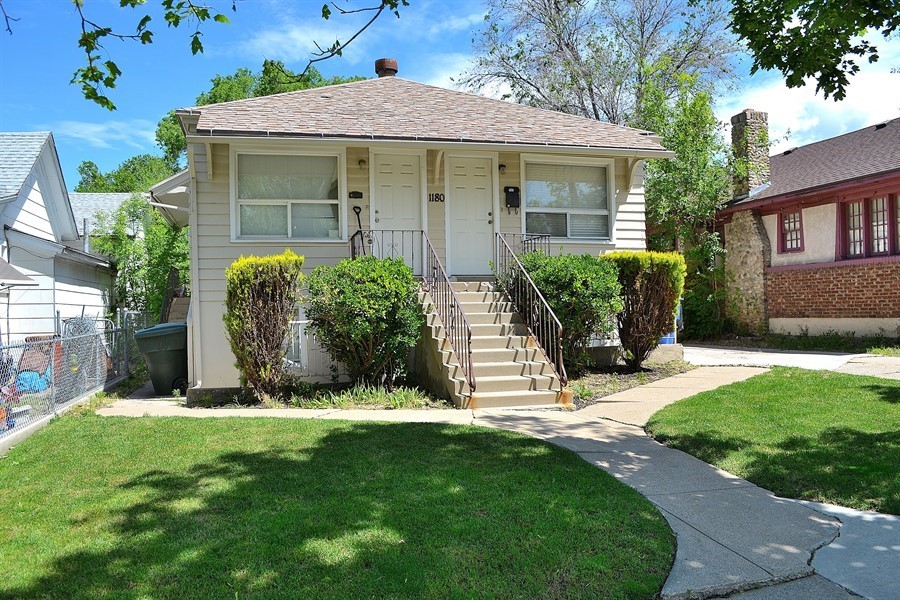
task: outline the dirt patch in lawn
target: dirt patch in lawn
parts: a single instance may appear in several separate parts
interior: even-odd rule
[[[673,361],[664,364],[646,363],[640,371],[634,371],[623,364],[604,367],[595,367],[587,373],[576,379],[570,380],[569,387],[574,391],[574,403],[577,411],[598,402],[603,398],[610,395],[689,371],[697,367],[683,361]]]

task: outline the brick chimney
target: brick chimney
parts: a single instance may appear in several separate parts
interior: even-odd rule
[[[751,191],[770,181],[770,167],[769,158],[767,113],[750,109],[746,109],[731,118],[732,130],[732,147],[735,158],[746,160],[747,172],[745,176],[734,178],[733,197],[738,199],[747,197]]]
[[[395,76],[398,72],[398,63],[396,59],[390,58],[382,58],[375,61],[375,71],[378,77],[384,77]]]

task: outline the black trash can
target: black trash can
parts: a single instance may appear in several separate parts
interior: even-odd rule
[[[159,395],[170,395],[175,389],[183,392],[187,389],[188,381],[187,338],[187,325],[183,323],[165,323],[136,331],[134,335],[139,351],[144,355],[155,393]]]

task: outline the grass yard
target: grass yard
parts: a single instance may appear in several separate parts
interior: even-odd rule
[[[56,421],[0,460],[0,598],[386,598],[451,597],[652,598],[660,591],[674,556],[674,537],[659,512],[639,494],[569,452],[525,436],[479,428],[430,424],[389,424],[273,419],[103,418],[83,413]]]
[[[900,515],[900,381],[799,369],[774,368],[771,372],[674,403],[654,415],[646,428],[655,438],[783,496],[831,503]]]

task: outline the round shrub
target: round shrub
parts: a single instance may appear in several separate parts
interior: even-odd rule
[[[563,357],[570,375],[576,375],[586,367],[588,362],[587,345],[593,337],[608,334],[615,329],[615,315],[621,310],[620,287],[615,266],[607,262],[602,262],[589,255],[564,254],[559,256],[549,256],[539,251],[524,254],[519,259],[563,327]],[[527,310],[522,304],[524,299],[515,297],[520,286],[515,285],[518,274],[514,271],[501,278],[501,284],[520,310]]]
[[[410,349],[417,341],[424,319],[417,300],[418,286],[411,269],[400,259],[380,259],[369,256],[353,260],[346,259],[333,266],[319,266],[308,276],[309,306],[306,313],[312,329],[321,345],[332,359],[345,365],[352,381],[392,386],[395,380],[405,374],[407,356]]]

